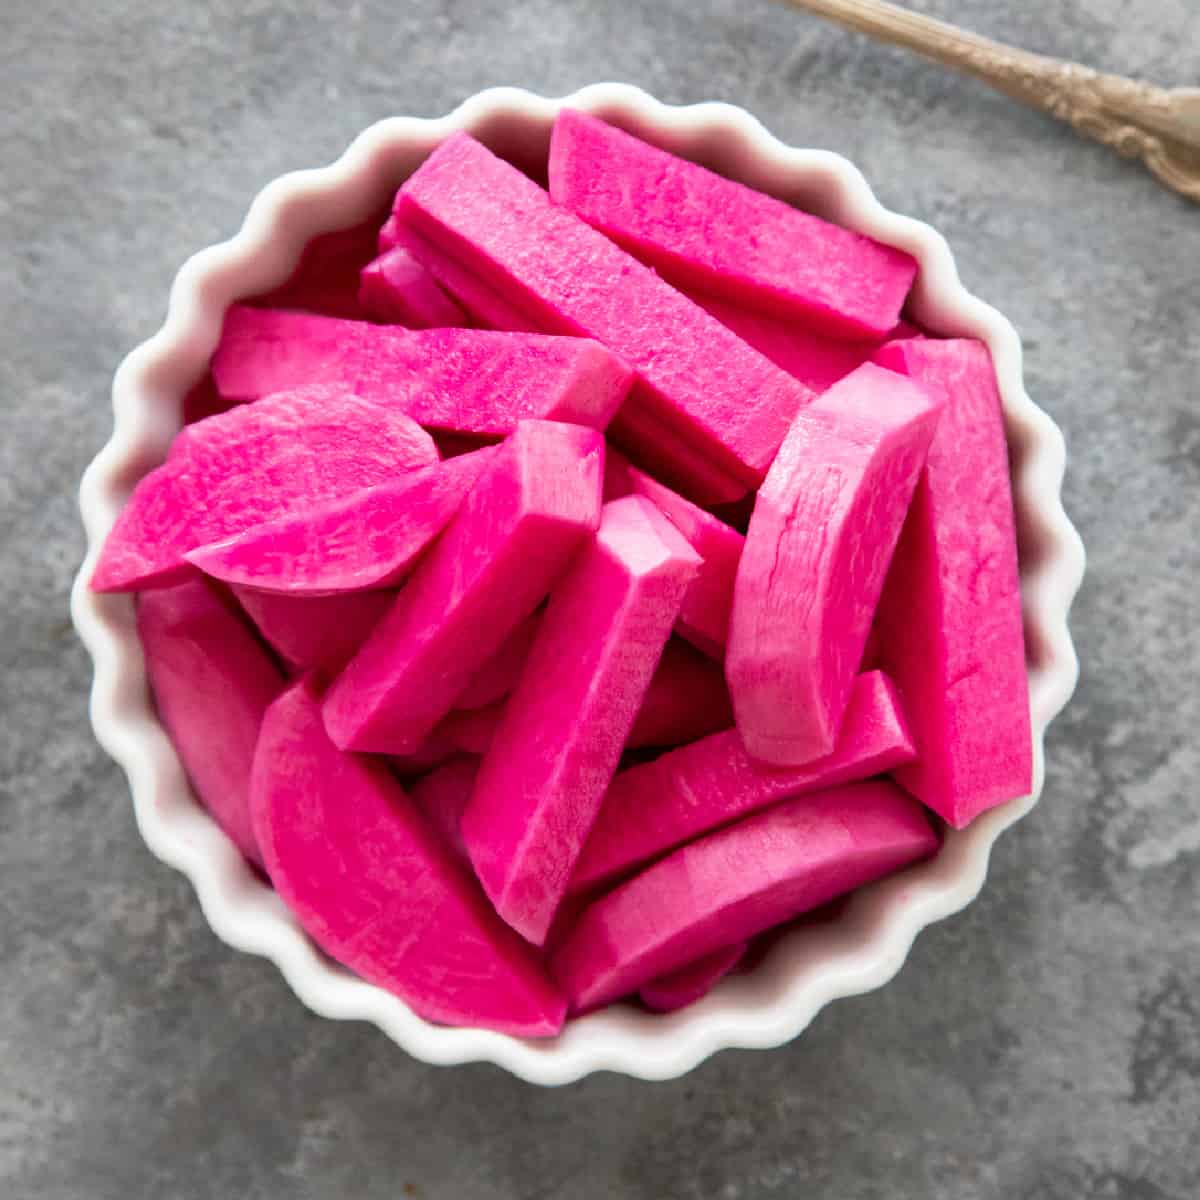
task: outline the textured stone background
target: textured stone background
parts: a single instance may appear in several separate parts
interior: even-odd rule
[[[0,1195],[13,1200],[202,1200],[359,1197],[757,1200],[793,1196],[959,1200],[1184,1200],[1200,1195],[1200,977],[1198,752],[1200,453],[1200,212],[1111,155],[971,83],[763,0],[363,2],[343,5],[2,0],[0,403],[0,553],[3,564],[0,723]],[[1066,499],[1091,551],[1091,569],[1074,620],[1085,675],[1076,701],[1053,729],[1045,800],[999,847],[985,895],[964,914],[923,935],[899,978],[881,993],[836,1004],[794,1045],[770,1053],[726,1052],[678,1082],[653,1086],[605,1075],[559,1091],[537,1091],[486,1065],[445,1071],[412,1062],[369,1028],[329,1024],[305,1013],[270,965],[229,951],[209,933],[186,881],[152,859],[136,835],[124,779],[92,742],[84,711],[90,668],[66,621],[66,590],[83,548],[73,498],[78,473],[109,432],[108,379],[121,354],[157,327],[174,270],[192,250],[233,232],[252,194],[277,172],[330,160],[362,125],[389,113],[439,114],[481,86],[509,81],[556,93],[599,78],[626,78],[673,102],[722,97],[748,107],[787,140],[839,149],[859,161],[887,203],[937,224],[953,243],[966,281],[1012,317],[1027,339],[1029,390],[1065,428],[1071,456]],[[918,7],[1041,50],[1172,83],[1195,82],[1200,11],[1192,0],[1086,0],[922,0]]]

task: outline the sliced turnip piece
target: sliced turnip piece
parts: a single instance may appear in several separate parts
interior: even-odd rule
[[[430,825],[434,828],[463,864],[470,869],[468,855],[461,831],[461,819],[473,790],[478,770],[478,758],[457,756],[438,766],[411,785],[409,795]]]
[[[684,600],[676,631],[711,658],[722,659],[725,653],[736,575],[745,539],[739,532],[631,464],[617,453],[610,453],[607,460],[605,484],[606,496],[641,495],[653,502],[680,531],[701,557],[702,564]]]
[[[625,408],[643,411],[737,483],[723,499],[733,499],[761,480],[795,413],[813,394],[629,255],[551,199],[540,187],[465,133],[457,133],[439,146],[398,192],[395,210],[402,220],[440,245],[549,331],[597,338],[633,367],[639,377]]]
[[[903,371],[946,401],[879,606],[875,642],[879,660],[897,681],[913,726],[919,759],[895,773],[901,784],[956,827],[962,827],[987,808],[1028,793],[1032,786],[1032,748],[1013,511],[1006,445],[995,375],[986,346],[971,340],[932,341],[917,337],[882,348],[878,361]]]
[[[418,556],[451,520],[494,452],[489,446],[324,503],[304,507],[248,529],[230,539],[199,547],[186,555],[187,559],[210,575],[235,585],[296,596],[323,596],[396,586],[410,572]]]
[[[282,673],[252,632],[230,598],[198,576],[176,586],[146,592],[137,599],[137,622],[149,683],[160,718],[201,802],[243,855],[261,865],[249,809],[250,776],[256,741],[265,711],[285,685]]]
[[[380,232],[381,243],[404,249],[425,266],[437,281],[470,316],[472,324],[485,328],[518,332],[538,332],[538,327],[499,292],[486,284],[437,245],[417,232],[393,214]]]
[[[893,684],[879,671],[856,678],[835,752],[799,768],[776,768],[749,757],[736,729],[727,729],[670,752],[649,763],[620,772],[613,780],[568,887],[572,895],[592,891],[694,838],[783,799],[873,776],[915,759],[915,749]]]
[[[473,797],[463,818],[463,836],[479,879],[501,917],[534,944],[542,944],[619,759],[699,559],[682,535],[648,500],[628,496],[605,504],[597,534],[553,591],[520,681],[506,704],[498,729],[482,762]]]
[[[604,429],[627,394],[632,379],[629,370],[597,341],[471,329],[412,329],[234,306],[227,314],[220,344],[212,360],[212,371],[223,396],[244,401],[303,383],[329,383],[404,412],[431,429],[502,437],[524,418],[554,419]]]
[[[314,682],[304,679],[283,694],[267,712],[255,757],[251,788],[254,825],[268,874],[283,900],[319,947],[367,981],[396,994],[423,1018],[448,1024],[485,1027],[520,1036],[552,1036],[562,1026],[564,1005],[526,945],[494,915],[479,887],[421,815],[383,763],[339,751],[326,737]]]
[[[799,414],[756,499],[737,576],[726,668],[739,731],[751,755],[777,765],[799,765],[832,752],[887,570],[937,420],[938,404],[908,379],[867,362]]]
[[[382,254],[365,267],[360,276],[358,299],[363,310],[376,320],[398,323],[414,329],[464,326],[468,323],[466,315],[456,302],[443,290],[430,272],[405,249],[397,247]]]
[[[187,426],[175,439],[165,463],[141,479],[106,539],[90,585],[97,591],[131,590],[173,582],[189,570],[185,555],[197,547],[230,538],[260,523],[385,482],[438,461],[433,439],[403,412],[372,404],[337,388],[313,386],[271,396],[250,407],[238,407]]]
[[[673,638],[668,641],[643,699],[632,729],[626,741],[626,749],[654,746],[675,746],[698,739],[731,725],[733,720],[731,703],[720,666],[679,639]]]
[[[330,689],[324,709],[331,738],[342,748],[405,755],[415,752],[438,721],[445,716],[477,670],[540,604],[580,543],[598,526],[604,454],[603,435],[579,426],[541,421],[522,421],[480,477],[456,517],[413,572],[394,605]]]
[[[920,805],[890,782],[867,782],[802,796],[779,804],[679,849],[587,907],[551,959],[550,969],[574,1012],[588,1011],[625,995],[720,948],[745,939],[934,852],[939,842]]]
[[[328,677],[338,672],[355,653],[395,600],[395,593],[390,591],[352,592],[327,596],[313,596],[270,593],[235,585],[234,594],[261,634],[292,673],[318,669]]]
[[[474,709],[486,707],[503,698],[516,686],[536,634],[541,615],[539,611],[520,624],[489,659],[479,668],[456,701],[456,707],[463,709]]]
[[[698,960],[642,985],[639,991],[639,998],[651,1011],[664,1012],[675,1011],[701,999],[726,975],[738,965],[746,951],[747,943],[742,941],[718,949]]]
[[[775,317],[792,317],[846,338],[882,337],[895,325],[916,273],[916,261],[905,252],[808,214],[772,197],[653,146],[589,115],[565,108],[554,123],[549,162],[550,195],[679,284],[716,292]]]

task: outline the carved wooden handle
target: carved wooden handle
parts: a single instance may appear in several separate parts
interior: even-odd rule
[[[788,0],[791,4],[923,55],[977,77],[1010,96],[1037,107],[1127,157],[1139,158],[1161,182],[1196,202],[1200,202],[1200,89],[1166,89],[1120,76],[1102,73],[1077,63],[1020,50],[881,0]]]

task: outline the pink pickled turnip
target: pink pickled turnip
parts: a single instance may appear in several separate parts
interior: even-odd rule
[[[941,418],[880,601],[875,629],[878,659],[896,679],[912,723],[920,758],[895,773],[902,785],[956,827],[963,827],[982,811],[1030,791],[1032,784],[1032,748],[1014,520],[1005,436],[994,370],[986,346],[973,340],[932,341],[918,337],[882,347],[877,361],[901,370],[944,400]]]
[[[322,503],[399,477],[438,460],[433,440],[408,415],[363,400],[337,388],[313,386],[271,396],[254,405],[235,408],[185,427],[174,441],[165,462],[140,480],[106,539],[90,584],[96,591],[120,591],[160,585],[176,580],[189,570],[185,555],[198,547],[235,536],[249,528],[305,506]]]
[[[538,327],[499,292],[486,284],[438,246],[393,214],[380,232],[381,242],[407,251],[428,270],[443,289],[469,314],[472,324],[480,327],[513,332],[538,332]]]
[[[298,596],[323,596],[396,586],[410,571],[419,556],[452,518],[494,452],[486,447],[321,504],[295,506],[295,510],[247,529],[227,540],[202,546],[186,554],[187,560],[215,578],[254,589]]]
[[[550,972],[566,995],[572,1012],[588,1011],[629,994],[649,982],[735,942],[741,941],[935,852],[939,842],[920,805],[890,782],[866,782],[796,797],[686,845],[587,906],[551,959]]]
[[[777,765],[799,765],[832,752],[888,567],[937,419],[939,406],[912,381],[867,362],[799,413],[756,499],[737,576],[725,667],[739,731],[751,755]]]
[[[401,324],[413,329],[466,326],[467,318],[463,311],[440,286],[430,272],[405,249],[398,247],[383,253],[365,267],[360,276],[358,299],[363,310],[376,320]]]
[[[266,642],[274,649],[291,673],[320,669],[328,677],[340,670],[356,651],[395,600],[395,593],[390,591],[353,592],[324,596],[295,595],[264,592],[235,585],[234,594]]]
[[[681,286],[702,288],[780,318],[791,318],[845,338],[883,337],[895,324],[916,272],[916,261],[907,253],[831,223],[651,145],[590,115],[566,108],[556,118],[549,152],[550,196]]]
[[[770,767],[749,757],[736,729],[727,729],[667,753],[653,761],[618,773],[610,786],[568,887],[571,895],[592,891],[694,838],[772,804],[803,793],[864,779],[912,761],[916,751],[892,683],[878,670],[856,678],[834,753],[799,768]]]
[[[458,756],[450,759],[424,775],[409,787],[409,796],[430,825],[434,828],[464,865],[469,866],[469,859],[461,831],[461,819],[473,791],[478,769],[478,758]]]
[[[733,720],[731,702],[720,665],[677,638],[672,638],[667,643],[644,696],[632,729],[626,741],[626,749],[653,746],[674,746],[689,742],[730,726]]]
[[[521,679],[505,706],[498,729],[482,762],[473,795],[462,822],[463,836],[479,879],[501,917],[533,944],[542,944],[612,776],[699,559],[682,535],[648,500],[628,496],[605,504],[597,534],[553,591]]]
[[[199,576],[178,585],[149,591],[138,597],[137,622],[149,684],[159,716],[201,802],[238,849],[250,860],[262,864],[250,816],[249,795],[253,755],[264,713],[285,685],[283,676],[228,597]]]
[[[747,943],[743,941],[716,950],[698,960],[642,985],[638,994],[643,1004],[652,1011],[665,1013],[680,1009],[701,999],[725,976],[736,967],[745,954]]]
[[[540,610],[517,626],[490,658],[480,666],[455,702],[457,709],[477,709],[491,705],[509,694],[518,681],[537,631],[541,616]]]
[[[744,544],[743,535],[713,515],[676,493],[617,454],[610,452],[606,467],[606,496],[642,495],[655,504],[680,531],[701,557],[702,563],[684,600],[676,631],[710,657],[720,659],[724,656],[738,564]]]
[[[549,331],[597,338],[638,372],[624,410],[642,410],[730,478],[729,501],[760,481],[796,412],[813,394],[637,261],[564,208],[555,205],[541,188],[465,133],[457,133],[437,148],[397,193],[395,211],[403,221],[443,247]]]
[[[428,428],[493,436],[506,435],[524,418],[554,419],[604,429],[624,399],[632,380],[629,370],[599,343],[588,339],[467,329],[415,330],[234,305],[227,314],[220,342],[212,360],[212,371],[223,396],[245,401],[301,384],[326,383],[403,411]]]
[[[267,712],[254,761],[251,796],[254,825],[267,872],[284,901],[319,948],[369,982],[396,994],[423,1018],[446,1024],[484,1027],[519,1036],[552,1036],[562,1027],[564,1005],[527,946],[493,914],[481,890],[382,763],[339,751],[326,737],[314,682],[303,679],[280,697]]]
[[[404,755],[416,752],[432,728],[448,712],[478,669],[540,604],[580,543],[598,526],[604,454],[603,436],[591,429],[553,422],[524,420],[494,456],[451,523],[411,575],[392,608],[331,687],[324,707],[330,736],[341,748]]]

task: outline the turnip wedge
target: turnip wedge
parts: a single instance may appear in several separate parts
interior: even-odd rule
[[[901,784],[954,826],[962,828],[983,810],[1028,793],[1032,786],[1032,746],[1015,531],[1007,449],[995,374],[986,346],[970,339],[930,340],[917,337],[882,348],[877,361],[906,373],[944,400],[940,421],[880,601],[874,636],[879,659],[895,679],[910,713],[919,759],[896,773]]]
[[[273,395],[252,406],[241,406],[186,426],[175,439],[165,462],[140,480],[108,534],[90,584],[97,591],[128,591],[177,581],[190,570],[185,555],[201,546],[227,539],[265,521],[386,482],[436,462],[439,457],[431,436],[403,412],[367,402],[339,388],[315,385]]]
[[[325,734],[316,686],[310,678],[295,684],[272,705],[263,723],[252,776],[252,810],[266,870],[281,897],[319,948],[367,981],[396,994],[423,1018],[445,1024],[482,1027],[524,1037],[552,1037],[563,1024],[564,1005],[528,946],[495,915],[476,882],[418,810],[382,762],[338,751]]]
[[[866,782],[787,800],[681,848],[589,905],[551,957],[550,970],[575,1013],[591,1010],[628,994],[647,983],[734,942],[741,941],[934,852],[939,842],[920,804],[889,782]]]
[[[451,520],[494,453],[489,447],[449,459],[333,500],[315,504],[296,504],[294,510],[245,530],[231,538],[191,550],[185,557],[207,574],[232,584],[288,595],[319,596],[394,587],[410,572],[420,554]]]
[[[889,565],[938,417],[938,404],[907,378],[867,362],[799,413],[756,499],[737,576],[725,666],[738,728],[751,756],[782,766],[799,765],[832,753]]]
[[[595,540],[582,552],[552,594],[524,670],[482,762],[473,797],[463,817],[463,835],[476,872],[499,914],[531,943],[542,944],[609,783],[700,559],[680,533],[647,499],[628,496],[605,504]]]
[[[495,436],[507,435],[522,418],[554,419],[604,429],[624,399],[632,379],[627,367],[596,341],[533,334],[450,328],[421,330],[234,305],[229,311],[211,369],[222,396],[248,402],[273,392],[306,384],[325,383],[405,412],[431,430]]]
[[[702,288],[769,315],[853,339],[882,337],[894,327],[916,273],[916,262],[908,253],[827,221],[651,145],[595,117],[566,108],[556,118],[551,141],[549,175],[551,196],[679,285]]]
[[[285,686],[284,677],[227,594],[198,576],[176,586],[151,590],[137,597],[137,624],[150,688],[160,718],[201,802],[246,858],[261,864],[249,808],[250,776],[256,742],[265,711]]]

